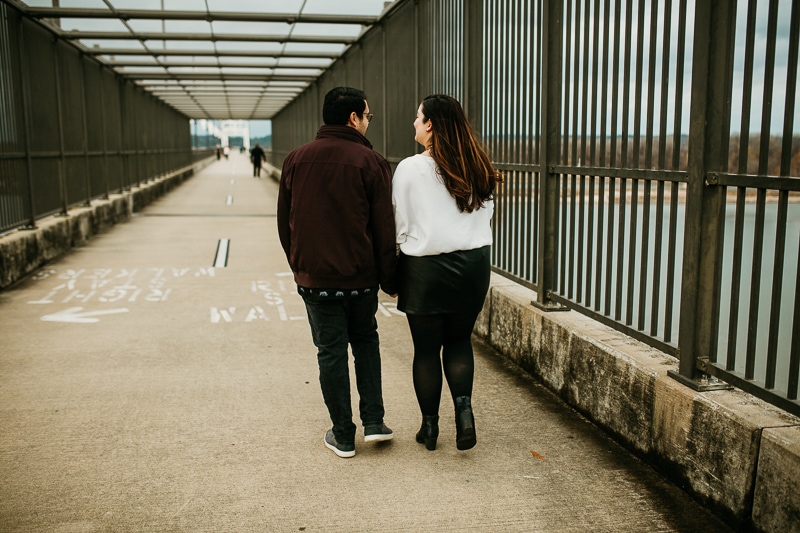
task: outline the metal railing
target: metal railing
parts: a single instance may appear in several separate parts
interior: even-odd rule
[[[796,133],[798,41],[800,33],[800,1],[743,2],[670,0],[420,0],[397,2],[381,21],[273,121],[273,164],[279,167],[288,151],[313,138],[321,121],[321,98],[334,85],[350,85],[365,89],[375,116],[367,135],[392,164],[418,151],[410,125],[419,102],[425,95],[443,91],[459,98],[505,177],[496,197],[494,270],[537,291],[536,305],[547,310],[571,308],[680,359],[679,370],[671,375],[698,390],[708,390],[717,377],[798,415],[797,393],[800,370],[800,201],[800,136]]]
[[[144,183],[209,155],[210,151],[192,151],[188,118],[118,77],[112,72],[66,43],[58,40],[42,26],[24,17],[8,3],[0,3],[0,234],[15,229],[35,226],[37,220],[50,215],[67,213],[68,209]]]

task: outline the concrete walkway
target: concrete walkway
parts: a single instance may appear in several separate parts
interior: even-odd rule
[[[319,389],[315,354],[303,308],[279,245],[275,224],[276,183],[269,179],[253,179],[247,156],[239,153],[215,163],[133,218],[0,294],[0,531],[112,532],[372,531],[711,532],[728,530],[708,512],[532,380],[518,375],[485,345],[476,345],[475,411],[479,445],[467,452],[457,452],[449,397],[444,398],[438,450],[430,452],[413,440],[420,421],[410,374],[412,350],[407,325],[389,296],[382,295],[378,317],[382,343],[386,421],[396,434],[393,442],[371,445],[356,441],[356,457],[341,460],[323,446],[323,435],[330,425]],[[229,239],[228,266],[213,268],[220,239]]]

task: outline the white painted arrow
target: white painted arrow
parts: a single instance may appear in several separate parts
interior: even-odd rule
[[[73,323],[94,323],[100,320],[94,317],[102,315],[115,314],[128,312],[128,308],[119,308],[107,310],[81,312],[83,307],[72,307],[53,314],[42,316],[40,320],[45,321],[64,322]]]

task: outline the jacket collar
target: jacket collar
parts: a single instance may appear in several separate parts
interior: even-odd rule
[[[371,142],[364,136],[354,128],[344,125],[322,125],[317,132],[316,139],[329,138],[337,138],[349,140],[366,146],[371,149],[373,148]]]

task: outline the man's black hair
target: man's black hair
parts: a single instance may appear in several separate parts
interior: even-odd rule
[[[361,118],[366,108],[366,95],[363,91],[349,87],[336,87],[328,92],[325,97],[323,107],[323,120],[326,125],[346,125],[352,112],[354,112]]]

